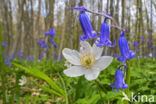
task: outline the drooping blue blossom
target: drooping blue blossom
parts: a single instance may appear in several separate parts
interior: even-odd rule
[[[20,57],[23,57],[23,54],[21,50],[18,54]]]
[[[33,61],[34,60],[34,56],[32,55],[33,56],[29,56],[26,58],[30,61]]]
[[[11,60],[15,60],[13,59],[15,58],[13,54],[9,56],[6,55],[7,58]]]
[[[6,43],[2,42],[1,45],[3,47],[7,47],[8,45]]]
[[[144,38],[144,36],[142,36],[141,35],[140,40],[143,40]]]
[[[133,45],[135,50],[139,49],[138,48],[139,43],[136,41],[135,41]]]
[[[140,37],[141,43],[142,44],[144,44],[144,36],[142,36]]]
[[[152,40],[148,40],[147,42],[149,46],[150,45],[152,44]]]
[[[118,57],[117,60],[123,63],[125,63],[127,59],[130,59],[135,57],[136,55],[137,54],[133,51],[129,50],[128,42],[127,41],[125,37],[125,30],[121,32],[120,37],[118,42],[119,44],[120,52],[121,56]]]
[[[43,59],[48,50],[47,49],[45,50],[44,51],[41,56],[42,57],[39,57],[38,61],[39,59],[39,61]]]
[[[121,89],[125,89],[129,87],[127,86],[129,85],[125,84],[124,79],[125,73],[127,66],[126,65],[120,65],[118,69],[116,70],[115,75],[115,83],[112,83],[110,86],[112,87],[112,91],[115,92],[114,89],[114,88],[118,89],[115,91],[118,92],[120,88]],[[119,69],[123,66],[125,67],[124,73],[123,75],[122,69]]]
[[[23,56],[23,54],[21,50],[19,53],[18,51],[18,54],[20,58],[21,61]]]
[[[50,38],[51,43],[53,44],[55,48],[59,48],[58,47],[54,41],[53,42],[53,38]]]
[[[49,31],[45,32],[45,35],[49,35],[53,38],[55,35],[55,29],[53,28],[52,27]]]
[[[106,17],[105,18],[103,24],[102,22],[100,33],[99,31],[100,36],[95,42],[95,44],[99,47],[105,46],[114,47],[116,43],[115,39],[114,41],[114,44],[112,44],[112,43],[109,39],[109,26],[106,21],[106,20],[110,18]],[[111,17],[110,14],[106,13],[104,14],[106,14]]]
[[[47,48],[49,46],[45,44],[48,42],[42,39],[36,43],[39,43],[42,48]]]
[[[82,6],[80,7],[70,8],[76,10],[80,10],[81,12],[79,16],[79,20],[82,30],[84,34],[85,35],[81,35],[80,37],[80,40],[83,41],[90,39],[96,38],[97,36],[97,34],[93,29],[90,21],[89,18],[85,12],[86,11],[88,10],[84,7]]]

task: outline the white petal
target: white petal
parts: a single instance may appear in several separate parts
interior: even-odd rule
[[[86,73],[85,74],[85,78],[90,81],[91,80],[95,80],[98,76],[100,72],[101,71],[99,71],[95,68],[93,69],[88,69]]]
[[[66,59],[68,61],[72,64],[75,65],[81,65],[80,60],[80,55],[76,50],[72,50],[67,48],[64,48],[62,52],[63,55]]]
[[[86,71],[84,67],[80,66],[73,66],[69,68],[65,70],[64,69],[64,74],[65,74],[70,77],[75,77],[83,75],[85,72]]]
[[[21,86],[23,86],[25,84],[22,82],[18,84]]]
[[[80,52],[82,55],[84,51],[87,55],[88,54],[91,52],[91,48],[92,49],[90,44],[86,41],[82,41],[80,42],[81,48],[80,47]]]
[[[92,52],[95,57],[96,60],[100,58],[102,54],[103,50],[103,47],[97,47],[95,43],[92,48]]]
[[[111,56],[102,56],[101,58],[96,61],[93,67],[98,68],[99,72],[100,71],[108,67],[111,63],[113,59],[113,57]]]

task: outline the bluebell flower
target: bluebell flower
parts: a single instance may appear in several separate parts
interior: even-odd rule
[[[129,85],[125,84],[124,79],[125,73],[127,66],[125,65],[120,65],[118,69],[116,70],[115,75],[115,83],[112,83],[110,86],[112,87],[112,91],[115,92],[114,89],[115,88],[117,89],[116,93],[117,91],[118,93],[119,89],[125,89],[129,87],[127,86]],[[124,74],[122,73],[122,69],[119,69],[123,66],[125,66]]]
[[[147,42],[150,46],[152,44],[152,40],[148,40]]]
[[[50,38],[51,43],[53,44],[55,48],[59,48],[58,47],[54,41],[53,42],[53,38]]]
[[[41,58],[40,56],[38,60],[42,60],[43,59],[45,54],[46,54],[48,50],[47,49],[45,50],[44,51],[41,56]]]
[[[97,36],[97,34],[93,29],[90,21],[89,18],[85,12],[87,9],[84,7],[83,6],[79,7],[72,8],[70,9],[80,10],[81,12],[79,16],[79,20],[82,30],[84,34],[85,35],[82,35],[80,36],[80,40],[83,41],[90,39],[96,38]]]
[[[47,48],[49,46],[45,44],[48,42],[42,39],[36,43],[39,43],[42,48]]]
[[[34,56],[29,56],[26,58],[30,61],[33,61],[34,60]]]
[[[142,44],[144,44],[144,36],[142,36],[140,37],[141,43]]]
[[[140,40],[143,40],[144,38],[144,36],[142,36],[141,35]]]
[[[1,45],[3,47],[7,47],[8,45],[6,43],[2,42]]]
[[[53,28],[52,27],[49,31],[45,32],[45,35],[49,35],[53,38],[55,35],[55,29]]]
[[[20,52],[18,54],[20,58],[20,60],[22,60],[23,54],[20,50]]]
[[[21,57],[23,57],[23,53],[21,51],[17,54]]]
[[[105,46],[114,47],[116,43],[115,39],[114,42],[114,44],[112,44],[112,43],[109,39],[109,26],[106,21],[106,20],[110,18],[106,17],[105,18],[103,24],[102,22],[100,33],[99,31],[100,36],[95,42],[95,44],[99,47]],[[107,13],[108,17],[109,16],[111,15]]]
[[[128,42],[127,41],[125,37],[125,30],[121,32],[120,37],[118,42],[119,44],[120,52],[121,56],[118,57],[117,60],[123,63],[125,63],[127,59],[130,59],[135,57],[136,55],[137,54],[133,51],[129,50]]]
[[[138,48],[139,43],[136,41],[135,41],[133,45],[135,50],[139,49]]]
[[[4,65],[5,64],[6,64],[10,66],[12,66],[12,62],[11,64],[10,59],[5,59]]]

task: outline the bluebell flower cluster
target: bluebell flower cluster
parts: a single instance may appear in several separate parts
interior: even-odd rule
[[[50,42],[55,46],[53,47],[58,48],[56,44],[53,40],[53,39],[55,35],[55,31],[52,27],[49,31],[45,32],[46,37],[47,36],[50,36]]]
[[[14,60],[14,58],[10,56],[8,56],[3,53],[2,55],[4,59],[4,64],[11,66],[12,66],[11,60]]]
[[[36,43],[39,43],[42,48],[47,48],[49,46],[45,44],[48,42],[42,39]]]
[[[125,73],[127,66],[125,65],[120,65],[118,69],[116,70],[115,75],[115,83],[112,83],[110,86],[112,87],[112,91],[115,92],[114,89],[114,88],[118,89],[115,91],[118,92],[120,88],[121,89],[125,89],[129,87],[127,86],[129,85],[125,84],[124,79]],[[124,66],[125,67],[124,74],[123,73],[121,67]]]
[[[130,59],[135,57],[136,55],[137,54],[133,51],[129,50],[128,42],[127,41],[125,37],[125,32],[127,31],[123,30],[120,35],[119,42],[118,40],[119,45],[119,49],[120,49],[121,56],[118,57],[117,60],[123,63],[125,63],[127,59]]]
[[[50,42],[55,46],[53,47],[58,48],[56,44],[53,40],[53,39],[55,35],[55,31],[52,27],[50,30],[44,33],[46,36],[50,36]],[[47,41],[46,41],[43,39],[42,39],[36,43],[39,43],[42,48],[48,48]]]

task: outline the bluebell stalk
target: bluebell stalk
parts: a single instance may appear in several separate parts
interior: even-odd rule
[[[130,59],[135,57],[136,55],[137,54],[133,51],[129,50],[128,42],[127,41],[125,37],[125,30],[121,32],[120,37],[118,42],[119,44],[120,52],[121,56],[118,57],[117,60],[123,63],[125,63],[127,59]]]
[[[55,29],[53,28],[52,27],[49,31],[45,32],[45,35],[48,35],[46,36],[50,35],[51,36],[50,41],[54,46],[56,48],[58,48],[56,44],[53,40],[53,39],[55,35]]]
[[[99,47],[106,46],[110,47],[114,47],[116,43],[115,39],[114,41],[114,44],[112,44],[112,43],[109,39],[109,26],[106,21],[106,20],[110,18],[106,17],[105,18],[103,24],[102,22],[100,33],[99,31],[100,36],[95,42],[95,44]],[[110,14],[106,13],[107,15],[111,17]]]
[[[85,7],[81,6],[81,7],[70,8],[76,10],[80,10],[81,12],[79,16],[79,20],[82,30],[84,34],[85,35],[81,35],[80,37],[80,40],[83,41],[90,39],[92,39],[97,37],[97,34],[93,29],[90,21],[89,18],[85,12],[87,9]]]
[[[118,92],[120,88],[121,89],[125,89],[129,87],[127,86],[129,85],[125,84],[124,79],[125,73],[127,66],[126,65],[120,65],[118,69],[116,70],[115,75],[115,83],[112,83],[110,86],[112,87],[112,91],[115,92],[114,89],[114,88],[118,89],[115,91]],[[122,69],[119,69],[123,66],[125,67],[124,70],[124,74],[122,73]]]

